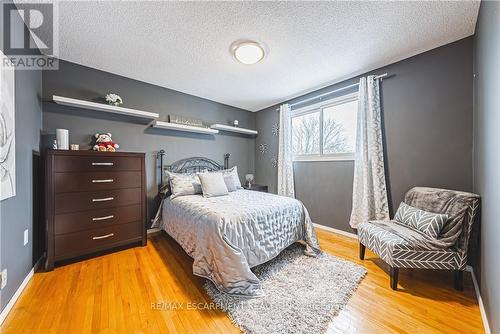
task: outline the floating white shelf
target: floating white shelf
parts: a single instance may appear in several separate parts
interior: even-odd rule
[[[199,127],[180,124],[173,123],[161,121],[154,121],[151,126],[155,128],[158,128],[178,131],[187,132],[206,134],[217,134],[219,131],[215,129],[205,128]]]
[[[104,112],[124,115],[146,119],[155,119],[159,118],[159,114],[145,111],[127,108],[100,103],[71,98],[53,95],[53,101],[58,104],[68,106],[81,108],[100,111]]]
[[[251,135],[257,135],[259,131],[243,128],[237,127],[221,124],[214,124],[210,126],[212,127],[210,128],[223,131],[233,132]]]

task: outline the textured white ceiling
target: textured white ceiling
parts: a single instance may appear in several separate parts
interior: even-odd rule
[[[185,2],[77,2],[59,2],[59,38],[60,58],[66,60],[249,110],[256,111],[321,87],[394,62],[474,34],[479,5],[478,1],[448,2]],[[254,65],[243,65],[234,60],[229,51],[231,43],[240,39],[252,39],[262,43],[269,49],[265,59]]]

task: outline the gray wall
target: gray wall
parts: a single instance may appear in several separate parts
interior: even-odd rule
[[[393,207],[397,208],[407,190],[414,186],[429,186],[472,191],[472,111],[473,107],[472,88],[472,37],[461,40],[373,71],[366,74],[381,74],[387,72],[391,77],[384,80],[382,84],[382,105],[385,129],[387,167],[389,178],[389,189]],[[296,197],[304,202],[308,209],[314,222],[346,231],[351,231],[348,223],[351,206],[353,171],[354,165],[352,161],[341,161],[337,162],[295,162],[294,167],[296,187]],[[256,141],[256,179],[258,183],[269,184],[271,191],[276,191],[277,170],[272,166],[271,159],[277,156],[278,137],[272,135],[272,125],[278,121],[278,113],[275,106],[258,112],[256,122],[259,135]],[[356,82],[359,78],[354,78],[309,94],[312,95]],[[259,148],[262,143],[268,144],[268,152],[261,154]],[[290,101],[296,102],[310,95],[306,95]]]
[[[500,333],[500,270],[497,252],[500,241],[500,225],[499,221],[500,213],[500,145],[500,6],[500,2],[492,1],[483,1],[481,4],[476,33],[474,54],[475,76],[474,91],[475,95],[474,132],[474,150],[475,154],[474,165],[474,190],[482,196],[480,283],[482,299],[485,307],[492,333]]]
[[[226,123],[238,119],[241,127],[255,128],[255,114],[247,111],[157,86],[68,62],[61,61],[59,71],[45,71],[43,78],[43,126],[45,147],[50,143],[56,128],[67,128],[70,133],[70,142],[86,146],[90,144],[92,135],[97,132],[111,132],[121,151],[146,152],[148,209],[151,216],[158,206],[154,198],[157,193],[157,171],[155,167],[155,151],[166,149],[166,163],[193,156],[204,156],[222,163],[224,153],[231,153],[230,164],[238,166],[240,177],[249,172],[254,172],[255,138],[231,134],[221,134],[213,136],[193,134],[148,128],[146,123],[138,124],[136,120],[117,115],[112,115],[58,105],[51,101],[52,94],[89,100],[104,96],[109,92],[118,93],[124,100],[124,106],[137,109],[159,113],[162,120],[166,120],[169,114],[183,115],[198,118],[211,123]]]
[[[33,262],[37,260],[40,254],[33,254],[33,232],[34,228],[32,200],[34,195],[32,170],[33,160],[33,150],[39,151],[39,143],[41,124],[41,101],[42,75],[41,71],[25,70],[15,70],[15,104],[16,174],[16,196],[0,202],[1,229],[0,260],[0,269],[8,268],[8,281],[6,287],[0,291],[0,308],[3,310],[33,266]],[[29,243],[24,247],[23,238],[25,228],[29,230]],[[23,39],[22,31],[16,31],[16,38]]]

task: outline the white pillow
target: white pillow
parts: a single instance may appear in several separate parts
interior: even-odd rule
[[[241,184],[237,169],[237,166],[231,167],[233,168],[223,170],[220,172],[224,175],[222,176],[229,176],[233,179],[234,187],[236,188],[235,190],[239,189],[243,189],[242,185]],[[228,190],[231,191],[233,190]]]
[[[232,192],[238,190],[237,186],[234,181],[234,177],[231,175],[223,175],[224,181],[229,192]]]
[[[168,172],[166,172],[170,186],[171,196],[172,199],[179,196],[201,194],[202,190],[200,181],[197,175],[192,173],[187,174],[183,174]]]
[[[214,173],[199,173],[197,174],[201,183],[201,187],[203,192],[203,197],[211,197],[228,195],[228,189],[224,180],[223,174],[219,172]]]

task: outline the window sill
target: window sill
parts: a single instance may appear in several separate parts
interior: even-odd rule
[[[293,158],[293,162],[319,162],[326,161],[324,162],[339,161],[354,161],[355,159],[354,154],[347,154],[343,155],[339,155],[321,156],[305,156],[297,157]]]

